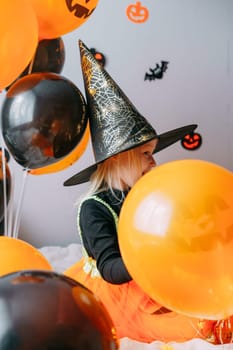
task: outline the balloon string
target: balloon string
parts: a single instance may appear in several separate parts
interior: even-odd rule
[[[7,182],[6,171],[6,162],[5,151],[4,147],[1,147],[2,153],[1,155],[2,159],[2,165],[3,183],[3,194],[4,210],[4,214],[3,218],[4,222],[4,234],[7,235],[8,235],[8,231],[7,222],[8,218],[7,217],[7,187],[6,180]]]
[[[15,185],[14,182],[14,178],[15,177],[11,176],[10,197],[9,196],[8,206],[8,221],[7,226],[8,224],[8,229],[7,236],[13,237],[13,222],[14,200],[14,189]]]
[[[7,218],[7,194],[6,175],[6,160],[3,136],[1,132],[0,144],[2,152],[1,156],[2,164],[3,185],[3,201],[4,211],[3,215],[4,225],[4,235],[8,235]]]
[[[13,236],[14,238],[18,238],[18,233],[20,221],[21,217],[22,209],[23,196],[25,191],[24,190],[26,182],[28,172],[27,169],[23,169],[23,177],[21,189],[19,199],[16,215],[14,225]]]

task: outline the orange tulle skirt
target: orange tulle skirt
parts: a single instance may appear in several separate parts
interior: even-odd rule
[[[171,341],[182,342],[195,338],[199,338],[206,339],[211,336],[213,321],[201,321],[197,319],[178,314],[174,312],[169,312],[159,304],[151,300],[134,281],[118,285],[108,283],[99,276],[95,276],[90,270],[89,273],[84,271],[84,266],[87,261],[83,258],[63,273],[77,281],[89,289],[98,296],[108,311],[116,328],[118,338],[127,337],[137,341],[149,343],[156,340],[167,342]]]

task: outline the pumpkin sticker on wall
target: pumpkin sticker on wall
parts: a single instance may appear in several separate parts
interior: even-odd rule
[[[126,12],[128,19],[133,22],[138,24],[146,22],[149,16],[149,12],[148,8],[142,5],[141,2],[137,1],[135,4],[131,4],[127,7]]]
[[[194,151],[192,150],[197,150],[202,144],[202,138],[200,134],[194,132],[186,135],[185,135],[181,141],[182,146],[187,150]]]
[[[103,66],[105,66],[106,62],[106,60],[105,55],[101,52],[97,50],[94,48],[90,48],[90,52],[94,55],[95,59]]]

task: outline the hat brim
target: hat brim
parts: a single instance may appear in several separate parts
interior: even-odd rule
[[[170,146],[180,140],[186,135],[191,133],[197,128],[197,124],[192,124],[187,126],[186,126],[175,129],[172,130],[157,136],[159,141],[158,142],[155,150],[154,153],[157,153],[162,150]],[[89,181],[91,176],[97,168],[98,163],[96,163],[67,179],[63,184],[65,186],[72,186],[85,183]]]
[[[157,153],[162,150],[166,148],[180,140],[186,135],[192,133],[197,127],[197,125],[196,124],[193,124],[186,126],[171,130],[158,136],[159,141],[158,142],[154,153]]]

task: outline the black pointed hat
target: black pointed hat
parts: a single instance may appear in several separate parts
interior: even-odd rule
[[[155,153],[167,147],[181,139],[187,134],[191,133],[198,125],[190,125],[169,131],[158,136],[156,131],[148,122],[145,117],[142,116],[124,93],[99,62],[95,59],[93,55],[80,39],[79,41],[80,56],[87,102],[89,123],[92,143],[95,160],[95,164],[76,174],[64,182],[64,186],[70,186],[83,183],[89,181],[90,177],[97,167],[97,165],[110,157],[119,153],[136,147],[153,139],[159,139],[155,150]]]

